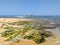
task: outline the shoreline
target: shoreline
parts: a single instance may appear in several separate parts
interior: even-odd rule
[[[40,44],[36,44],[33,40],[23,40],[23,41],[19,41],[18,43],[13,42],[10,44],[9,45],[60,45],[60,38],[59,37],[54,38],[54,37],[49,37],[46,39],[46,42],[44,42]],[[0,22],[16,22],[16,21],[30,21],[30,20],[34,20],[34,19],[25,19],[25,18],[0,18]],[[0,32],[5,31],[0,28],[1,29]],[[4,42],[1,40],[0,43]],[[51,31],[54,31],[54,30],[50,29]],[[4,39],[0,37],[0,39]],[[1,26],[1,25],[0,25]],[[47,30],[48,30],[48,29]],[[8,44],[7,45],[8,45]]]

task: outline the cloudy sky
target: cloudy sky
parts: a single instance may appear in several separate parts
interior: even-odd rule
[[[60,0],[0,0],[0,15],[31,15],[29,14],[36,15],[60,15]]]

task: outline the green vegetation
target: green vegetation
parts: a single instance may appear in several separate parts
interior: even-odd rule
[[[13,27],[9,26],[8,26],[3,29],[13,29]]]
[[[16,32],[13,31],[15,30],[7,30],[2,33],[2,37],[8,37]]]
[[[41,43],[43,41],[43,37],[41,35],[37,35],[33,37],[33,40],[37,43]]]
[[[3,28],[7,30],[1,33],[2,37],[8,38],[4,41],[14,40],[13,39],[19,35],[22,39],[31,39],[37,43],[41,43],[45,38],[46,37],[48,37],[52,35],[52,33],[48,31],[46,31],[43,29],[38,28],[31,26],[34,25],[30,22],[22,21],[18,21],[20,22],[16,22],[16,24],[25,26],[23,28],[13,27],[4,27],[6,28]]]
[[[22,29],[26,30],[30,30],[34,28],[30,25],[24,25],[26,26]]]
[[[32,23],[30,22],[24,21],[20,21],[15,23],[18,25],[24,25],[25,24],[30,25]]]

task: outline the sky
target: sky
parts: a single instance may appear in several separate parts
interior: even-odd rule
[[[0,0],[0,15],[60,15],[60,0]]]

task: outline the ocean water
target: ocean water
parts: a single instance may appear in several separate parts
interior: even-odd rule
[[[60,18],[60,15],[0,15],[0,18],[52,18],[50,19],[56,18]]]

